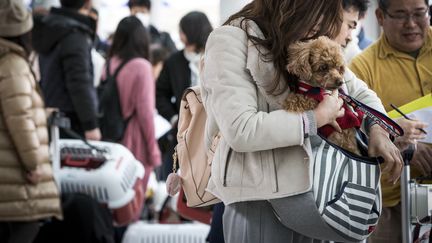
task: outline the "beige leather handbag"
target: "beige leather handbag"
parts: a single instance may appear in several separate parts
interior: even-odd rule
[[[174,155],[173,172],[176,173],[177,167],[177,159],[180,167],[180,177],[181,185],[184,191],[187,201],[187,206],[192,207],[199,207],[211,205],[221,201],[206,190],[211,174],[211,164],[215,150],[220,139],[220,135],[215,136],[210,150],[207,150],[204,142],[205,126],[207,116],[203,106],[199,86],[195,86],[190,88],[186,89],[182,97],[179,114],[178,131],[177,135],[178,143],[176,147]]]

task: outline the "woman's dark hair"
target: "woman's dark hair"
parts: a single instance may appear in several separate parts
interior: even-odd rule
[[[85,5],[86,1],[87,0],[60,0],[61,6],[65,8],[73,9],[77,10],[81,8]]]
[[[152,65],[155,65],[161,62],[163,62],[169,57],[169,53],[167,49],[165,48],[160,44],[158,43],[154,43],[156,44],[151,44],[150,47],[151,60]]]
[[[133,16],[129,16],[122,19],[118,25],[116,30],[114,34],[113,40],[108,56],[110,58],[116,56],[123,60],[129,59],[137,57],[141,57],[149,60],[150,56],[149,55],[149,36],[147,31],[141,22],[137,17]]]
[[[29,57],[33,49],[32,46],[31,35],[31,31],[28,32],[23,34],[19,36],[11,37],[1,37],[16,44],[20,46],[24,49],[27,58],[28,57]]]
[[[244,21],[252,20],[259,26],[264,35],[264,39],[257,38],[252,36],[246,31],[248,38],[256,45],[264,47],[268,51],[265,53],[260,53],[264,61],[273,62],[276,70],[276,74],[271,85],[265,88],[268,93],[279,94],[286,90],[290,86],[296,86],[298,78],[288,73],[286,69],[287,61],[290,58],[287,51],[288,47],[294,42],[309,39],[316,38],[323,35],[333,38],[337,36],[340,30],[343,19],[342,0],[254,0],[237,13],[231,16],[225,23],[226,26],[234,20],[241,19],[240,24],[241,28],[247,30],[247,25]],[[285,79],[286,83],[280,85],[278,80],[282,77]]]
[[[202,51],[205,47],[206,42],[209,35],[213,29],[209,20],[205,14],[197,11],[193,11],[185,15],[180,21],[180,27],[181,31],[185,34],[187,40],[186,44],[191,45],[195,45],[197,53]]]

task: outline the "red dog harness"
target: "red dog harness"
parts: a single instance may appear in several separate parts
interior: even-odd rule
[[[358,110],[355,112],[344,102],[342,107],[346,110],[344,116],[336,119],[337,122],[342,129],[346,129],[354,127],[360,128],[362,121],[364,113]],[[309,85],[304,82],[300,81],[298,87],[297,93],[302,94],[309,97],[314,99],[320,102],[322,101],[326,92],[323,88],[315,87]],[[336,130],[330,125],[325,125],[318,129],[319,133],[324,136],[327,137]],[[343,92],[341,89],[339,92]]]

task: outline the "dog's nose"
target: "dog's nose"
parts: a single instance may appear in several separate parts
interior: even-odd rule
[[[338,87],[342,86],[343,82],[343,80],[338,80],[336,83]]]

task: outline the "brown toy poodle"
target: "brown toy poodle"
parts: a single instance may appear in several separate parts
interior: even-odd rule
[[[299,83],[296,92],[290,93],[283,105],[285,110],[296,112],[301,112],[314,109],[322,99],[324,94],[329,91],[338,90],[341,88],[344,82],[343,78],[345,69],[343,56],[341,46],[335,42],[326,37],[319,37],[319,38],[303,42],[296,42],[289,47],[288,52],[290,57],[287,67],[288,72],[299,77]],[[336,120],[342,129],[341,133],[337,132],[329,125],[324,126],[318,130],[320,134],[326,136],[329,141],[347,150],[356,154],[360,154],[356,140],[356,128],[360,127],[361,119],[357,117],[357,114],[353,112],[351,108],[344,104],[345,112],[345,116]],[[349,115],[348,119],[345,118]]]

